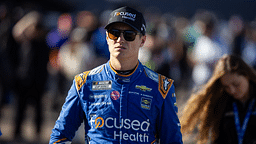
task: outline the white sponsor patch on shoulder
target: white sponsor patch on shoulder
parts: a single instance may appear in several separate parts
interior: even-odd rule
[[[158,75],[157,73],[145,67],[144,68],[144,69],[148,77],[158,83],[159,80]]]
[[[93,69],[92,69],[88,75],[91,76],[89,75],[94,75],[101,72],[104,66],[105,65],[102,65],[97,67]]]

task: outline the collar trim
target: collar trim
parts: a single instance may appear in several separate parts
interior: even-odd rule
[[[132,75],[133,73],[134,75],[134,73],[137,69],[139,65],[139,61],[137,64],[134,70],[134,71],[127,75],[123,75],[118,73],[112,66],[110,62],[109,61],[110,67],[115,73],[116,74],[119,76],[126,77],[128,77]]]

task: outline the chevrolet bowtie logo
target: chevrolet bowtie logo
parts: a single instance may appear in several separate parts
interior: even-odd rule
[[[140,89],[140,90],[145,92],[146,91],[151,91],[152,89],[153,88],[149,88],[143,85],[140,86],[138,85],[137,84],[135,88]]]
[[[142,102],[147,105],[150,103],[149,101],[144,99]]]

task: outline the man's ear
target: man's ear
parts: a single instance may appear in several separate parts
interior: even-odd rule
[[[146,40],[146,35],[141,37],[143,38],[142,39],[140,47],[141,47],[145,44]]]

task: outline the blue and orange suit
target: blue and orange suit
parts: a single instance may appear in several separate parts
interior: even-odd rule
[[[58,119],[52,131],[50,142],[50,144],[57,143],[70,143],[75,135],[75,133],[83,122],[85,126],[85,142],[90,144],[103,143],[120,144],[133,143],[148,144],[161,142],[161,144],[173,143],[182,144],[182,136],[180,130],[180,125],[177,113],[178,109],[176,105],[176,99],[173,80],[169,79],[164,76],[157,73],[144,66],[139,62],[134,71],[128,75],[120,75],[111,67],[110,62],[106,63],[90,71],[83,72],[75,77],[73,84],[69,92]]]

